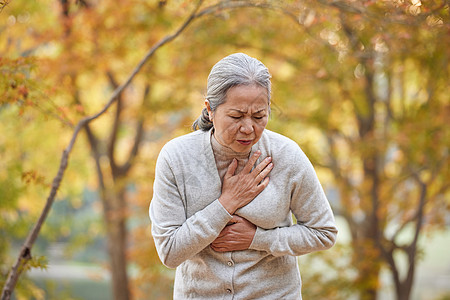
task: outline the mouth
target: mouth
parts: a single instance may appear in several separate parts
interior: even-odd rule
[[[246,146],[251,145],[252,141],[253,140],[238,140],[236,141],[242,145]]]

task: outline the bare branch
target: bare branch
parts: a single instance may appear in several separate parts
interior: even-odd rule
[[[398,247],[393,240],[389,241],[385,239],[382,239],[382,241],[378,246],[390,269],[393,275],[393,279],[396,287],[400,286],[400,274],[398,266],[394,258],[394,250],[398,248]]]
[[[84,127],[88,140],[89,144],[91,148],[92,155],[94,159],[96,166],[98,181],[100,188],[101,193],[103,191],[105,186],[102,169],[101,170],[100,161],[101,153],[99,147],[99,139],[92,130],[89,123],[87,123]],[[82,105],[80,99],[79,90],[77,89],[74,94],[74,99],[76,104],[78,105]]]
[[[144,119],[140,119],[137,125],[136,134],[135,133],[134,143],[128,158],[126,162],[121,166],[119,166],[117,172],[116,176],[124,176],[128,173],[131,168],[133,161],[136,157],[138,153],[140,143],[141,143],[144,133]]]
[[[103,173],[100,164],[100,156],[101,156],[100,152],[98,148],[98,140],[97,138],[92,131],[89,124],[86,124],[85,127],[84,126],[88,139],[89,143],[91,147],[92,155],[94,158],[96,165],[98,180],[100,188],[100,191],[103,191],[105,187],[104,179],[103,177]]]
[[[118,167],[118,175],[125,176],[129,171],[136,156],[137,156],[140,144],[142,140],[144,133],[144,118],[141,116],[136,127],[136,132],[132,149],[127,160],[122,166]],[[150,92],[150,86],[147,84],[145,88],[144,95],[143,94],[144,102]]]
[[[414,171],[409,167],[410,173],[401,178],[396,182],[395,182],[391,188],[391,190],[395,190],[398,185],[404,181],[412,177],[419,185],[421,188],[421,192],[419,196],[419,204],[418,208],[415,213],[401,223],[399,227],[392,236],[391,240],[395,241],[397,237],[408,225],[415,220],[419,220],[419,218],[423,218],[425,201],[425,197],[424,193],[427,186],[431,185],[436,178],[439,173],[445,166],[446,157],[444,157],[438,165],[437,163],[437,168],[430,174],[432,175],[427,182],[423,182],[419,175],[418,175],[421,171],[426,170],[426,167],[422,167]],[[450,186],[449,184],[444,183],[439,189],[435,191],[434,196],[429,194],[428,198],[431,199],[436,195],[443,194]],[[416,230],[421,228],[417,227],[418,223],[416,226]]]
[[[404,283],[408,284],[408,285],[412,284],[413,278],[415,273],[417,245],[420,233],[423,227],[425,210],[424,210],[426,203],[428,187],[420,178],[418,174],[414,173],[414,178],[418,183],[420,187],[419,203],[415,231],[413,240],[407,248],[407,253],[409,262],[409,266],[407,274]]]
[[[210,6],[203,9],[197,14],[196,13],[196,18],[197,18],[214,13],[215,13],[222,10],[230,10],[238,8],[243,8],[247,7],[267,9],[278,9],[278,7],[277,7],[272,4],[266,3],[259,1],[254,1],[256,2],[250,1],[228,1],[224,0],[226,1],[221,1],[216,4]]]
[[[2,294],[2,300],[10,299],[11,296],[24,265],[31,259],[31,249],[50,210],[52,205],[58,189],[62,180],[64,172],[67,167],[70,150],[65,149],[63,153],[61,160],[60,167],[56,176],[53,181],[51,190],[46,203],[42,212],[38,220],[28,236],[22,248],[18,257],[9,274],[3,289]],[[74,135],[78,134],[79,129],[76,130]]]
[[[402,16],[405,16],[405,10],[401,7],[397,7],[391,6],[387,9],[389,9],[390,18],[385,18],[383,14],[379,14],[368,9],[364,5],[364,1],[352,1],[350,5],[350,1],[328,0],[318,0],[317,2],[326,7],[330,7],[335,9],[341,13],[357,15],[364,15],[367,19],[378,20],[382,19],[386,23],[390,23],[409,26],[417,24],[425,20],[429,16],[437,13],[442,10],[447,8],[450,4],[450,0],[446,0],[439,4],[435,7],[430,9],[426,12],[422,12],[418,15],[413,16],[409,15],[411,18],[406,19]]]
[[[411,247],[416,248],[416,245],[418,241],[419,235],[420,232],[423,225],[424,214],[424,210],[426,202],[426,199],[428,188],[427,184],[422,181],[419,175],[415,172],[413,172],[413,178],[416,180],[420,187],[419,204],[418,203],[417,215],[415,232],[413,241],[410,246]]]
[[[0,14],[3,10],[10,2],[9,0],[8,0],[1,0],[0,3]]]
[[[108,143],[108,151],[109,161],[112,169],[115,174],[117,167],[115,159],[115,149],[120,123],[120,115],[123,107],[121,94],[119,94],[117,98],[116,113],[114,119],[112,128],[110,133],[110,137]],[[111,85],[116,90],[119,86],[111,71],[107,71],[107,76]]]

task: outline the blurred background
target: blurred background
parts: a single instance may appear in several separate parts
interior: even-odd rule
[[[174,271],[162,266],[156,254],[151,235],[148,208],[152,195],[155,161],[160,149],[168,140],[191,131],[190,126],[202,109],[207,77],[212,66],[223,57],[235,52],[244,52],[261,60],[272,73],[272,112],[268,129],[284,134],[297,142],[313,163],[335,213],[340,231],[337,245],[330,250],[299,257],[304,299],[354,299],[439,300],[450,299],[450,173],[449,169],[450,123],[449,65],[450,51],[450,1],[392,0],[357,1],[351,0],[287,1],[99,0],[3,0],[0,4],[0,285],[4,284],[23,243],[42,211],[59,167],[62,151],[68,145],[78,121],[101,110],[118,86],[124,83],[150,48],[156,46],[154,53],[106,113],[83,127],[70,154],[69,164],[52,208],[32,249],[32,258],[24,267],[12,299],[171,299]],[[178,30],[182,24],[188,24],[161,48],[157,43]]]

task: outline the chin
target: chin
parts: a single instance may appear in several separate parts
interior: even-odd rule
[[[253,143],[248,145],[243,145],[239,143],[238,142],[236,146],[232,148],[233,151],[238,152],[247,152],[251,149],[254,144]]]

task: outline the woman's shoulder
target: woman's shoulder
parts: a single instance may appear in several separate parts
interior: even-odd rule
[[[262,140],[263,143],[269,145],[273,152],[283,152],[287,151],[289,152],[296,151],[294,152],[300,151],[301,153],[301,149],[299,145],[295,141],[288,137],[270,130],[266,129],[265,129],[263,133]]]
[[[290,169],[297,167],[304,168],[305,164],[310,164],[309,160],[299,145],[295,141],[290,138],[278,133],[269,130],[265,130],[262,137],[262,146],[272,158],[280,164]]]
[[[170,154],[183,153],[187,154],[198,151],[203,147],[204,141],[207,136],[208,132],[199,130],[192,132],[174,138],[166,143],[162,148],[161,152],[164,153]]]

